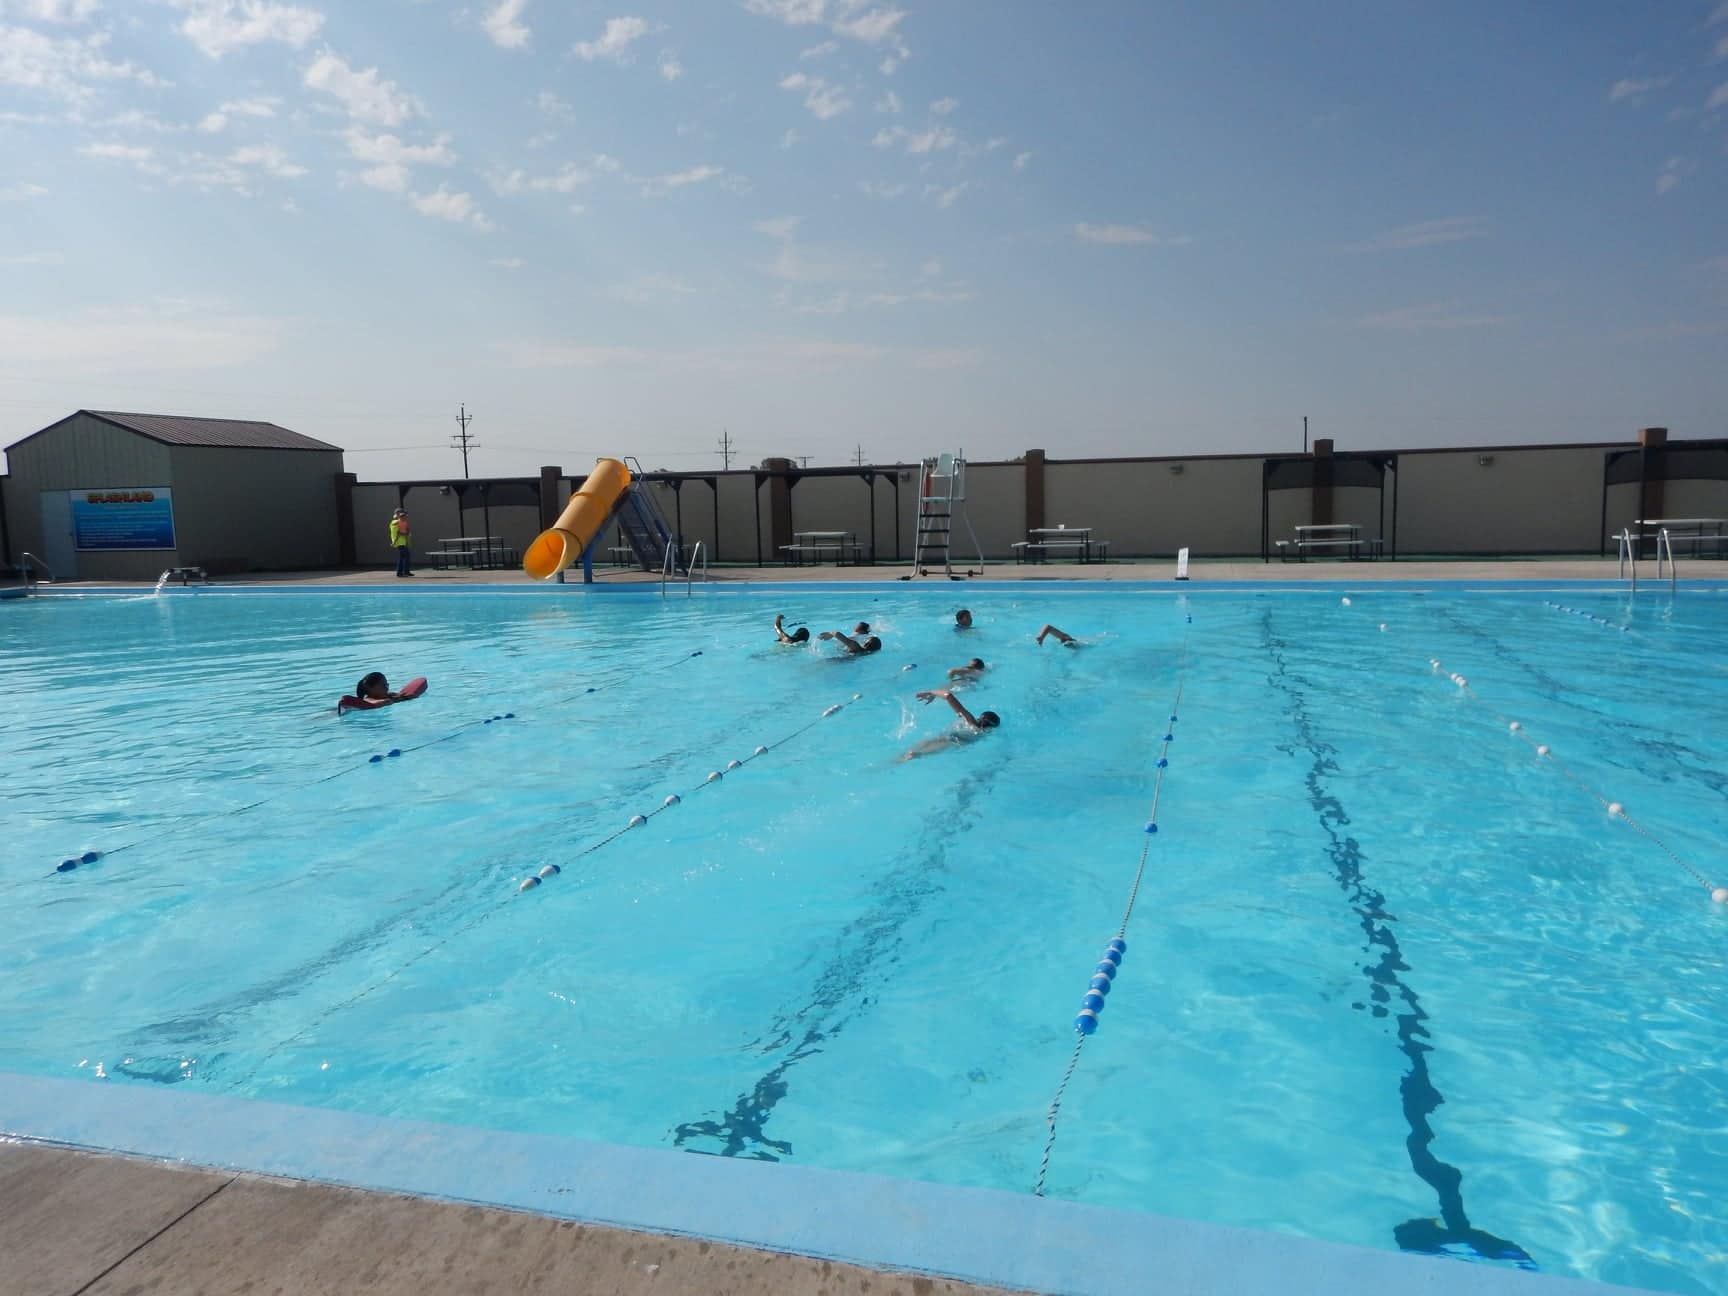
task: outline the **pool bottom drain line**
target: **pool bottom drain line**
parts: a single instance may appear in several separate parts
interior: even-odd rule
[[[1127,948],[1126,933],[1141,887],[1153,839],[1158,833],[1157,817],[1164,778],[1169,765],[1169,752],[1179,715],[1185,678],[1186,646],[1184,642],[1175,695],[1156,760],[1152,801],[1143,830],[1142,849],[1117,934],[1109,940],[1093,972],[1072,1024],[1077,1037],[1067,1066],[1046,1113],[1047,1135],[1033,1189],[1034,1196],[1043,1197],[1065,1092],[1076,1071],[1086,1040],[1095,1033]]]

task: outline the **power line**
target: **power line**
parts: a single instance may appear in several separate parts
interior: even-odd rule
[[[723,427],[722,436],[718,443],[720,448],[716,453],[720,454],[723,460],[723,470],[729,470],[731,461],[735,451],[735,444],[729,436],[729,431]]]
[[[860,443],[855,449],[854,458],[854,462],[856,466],[863,466],[865,461],[863,448]]]
[[[468,429],[472,416],[467,415],[464,402],[461,406],[457,421],[461,429],[458,435],[451,440],[452,448],[459,448],[462,454],[464,480],[469,477],[468,455],[471,448],[479,448],[479,443],[473,441]]]

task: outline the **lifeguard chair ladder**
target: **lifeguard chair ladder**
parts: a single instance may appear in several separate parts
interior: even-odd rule
[[[982,574],[983,560],[982,551],[965,510],[965,459],[962,452],[923,459],[920,474],[919,508],[912,573],[901,579],[931,574],[930,569],[940,562],[943,574],[953,580]],[[977,568],[955,573],[952,561],[953,532],[956,521],[963,525],[977,557]]]

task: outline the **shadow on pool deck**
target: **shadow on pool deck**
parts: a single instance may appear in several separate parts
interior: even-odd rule
[[[380,1296],[438,1296],[460,1292],[557,1293],[561,1296],[792,1293],[869,1294],[873,1296],[1001,1296],[1003,1290],[692,1239],[623,1231],[515,1212],[331,1186],[219,1172],[29,1144],[0,1145],[0,1292],[18,1296],[118,1296],[122,1293],[376,1294]]]

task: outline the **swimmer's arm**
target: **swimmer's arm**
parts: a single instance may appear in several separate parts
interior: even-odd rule
[[[794,642],[786,632],[783,627],[783,614],[777,614],[774,621],[774,628],[779,642],[784,643]]]
[[[944,689],[919,692],[916,696],[927,703],[936,698],[942,698],[972,729],[981,729],[979,722],[958,698],[954,697],[950,690]]]
[[[865,651],[859,643],[849,636],[839,631],[833,631],[831,636],[851,653],[861,653]]]

